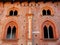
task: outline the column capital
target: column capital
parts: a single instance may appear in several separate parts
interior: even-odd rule
[[[33,14],[26,14],[26,16],[33,16]]]

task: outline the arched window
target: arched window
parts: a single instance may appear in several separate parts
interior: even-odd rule
[[[49,27],[49,37],[52,38],[53,38],[53,29],[50,25]]]
[[[11,29],[10,25],[7,29],[7,38],[10,39],[11,35]]]
[[[11,27],[10,25],[7,29],[7,39],[14,39],[16,34],[16,27],[15,26],[11,28]]]
[[[13,10],[11,10],[9,15],[12,16],[13,16]]]
[[[46,15],[51,15],[51,11],[49,10],[43,10],[42,12],[43,16]]]
[[[52,19],[51,21],[47,20],[43,22],[41,27],[42,31],[41,29],[42,33],[42,37],[40,38],[43,38],[45,40],[57,40],[58,38],[58,34],[56,30],[57,29],[55,23],[52,22]]]
[[[14,38],[16,34],[16,27],[14,26],[12,30],[12,38]]]
[[[47,10],[47,15],[51,15],[51,11],[49,10]]]
[[[19,13],[15,10],[14,13],[15,16]]]
[[[47,28],[48,27],[44,26],[44,38],[48,38],[48,33]]]
[[[43,15],[46,15],[46,10],[44,10],[42,11]]]
[[[44,38],[49,38],[47,39],[53,38],[53,29],[50,25],[49,27],[44,26]]]
[[[19,11],[14,10],[16,11],[12,10],[9,12],[10,17],[11,16],[17,16],[18,12]]]

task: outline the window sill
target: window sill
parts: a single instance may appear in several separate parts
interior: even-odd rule
[[[19,17],[19,15],[15,16],[6,15],[6,17]]]
[[[53,15],[40,15],[43,16],[55,16]]]
[[[20,40],[18,39],[2,39],[3,41],[14,42]]]
[[[47,38],[42,39],[45,41],[55,41],[59,39],[56,38],[49,38],[51,39]]]

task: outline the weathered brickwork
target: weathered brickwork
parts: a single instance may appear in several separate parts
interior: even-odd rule
[[[12,4],[9,2],[4,3],[4,5],[1,1],[0,4],[0,45],[28,45],[29,40],[32,44],[33,45],[60,45],[60,2],[57,3],[56,1],[55,3],[49,2],[45,3],[41,2],[36,3],[34,2],[29,3],[29,4],[26,2],[21,3],[17,2],[16,2]],[[53,29],[54,35],[54,39],[50,40],[50,39],[45,40],[47,39],[44,39],[43,27],[45,24],[46,22],[47,26],[50,24],[51,24],[54,30]],[[16,38],[14,39],[10,39],[9,41],[6,37],[7,33],[7,28],[9,25],[14,26],[16,26]],[[28,16],[32,16],[32,19],[30,24],[32,24],[29,26],[33,26],[31,28],[32,32],[31,30],[31,36],[30,34],[31,38],[30,40],[28,37],[28,32],[29,34],[28,29],[29,31],[28,26],[29,28]],[[49,16],[43,16],[42,11],[44,9],[48,10],[48,8],[51,12],[51,15]],[[12,10],[14,11],[17,10],[18,12],[17,16],[9,16],[9,12]]]

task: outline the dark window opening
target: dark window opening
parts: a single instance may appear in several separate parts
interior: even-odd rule
[[[15,26],[12,28],[9,26],[7,30],[7,39],[11,39],[15,38],[16,34],[16,27]]]
[[[48,38],[49,39],[54,38],[53,33],[53,29],[50,25],[49,27],[44,26],[44,38]]]
[[[15,2],[11,1],[11,5],[12,4]]]
[[[38,1],[39,0],[35,0],[36,4]]]
[[[32,2],[30,1],[32,0],[28,0],[28,3]]]
[[[44,10],[42,11],[43,15],[46,15],[46,10]]]
[[[47,10],[47,15],[51,15],[51,11],[49,10]]]
[[[48,27],[44,26],[44,38],[48,38],[48,33],[47,28]]]
[[[34,36],[37,37],[37,35]]]
[[[52,38],[53,38],[53,30],[51,26],[49,26],[49,37]]]
[[[22,43],[21,45],[23,45]]]
[[[11,10],[9,15],[12,16],[17,16],[18,12],[15,10],[16,11]]]
[[[12,38],[15,38],[16,32],[16,27],[14,26],[12,30]]]
[[[18,13],[17,11],[14,11],[14,12],[15,17]]]
[[[36,45],[38,45],[37,43]]]
[[[12,16],[13,16],[13,11],[11,10],[9,15]]]
[[[7,38],[10,39],[11,33],[11,27],[9,26],[7,30]]]

